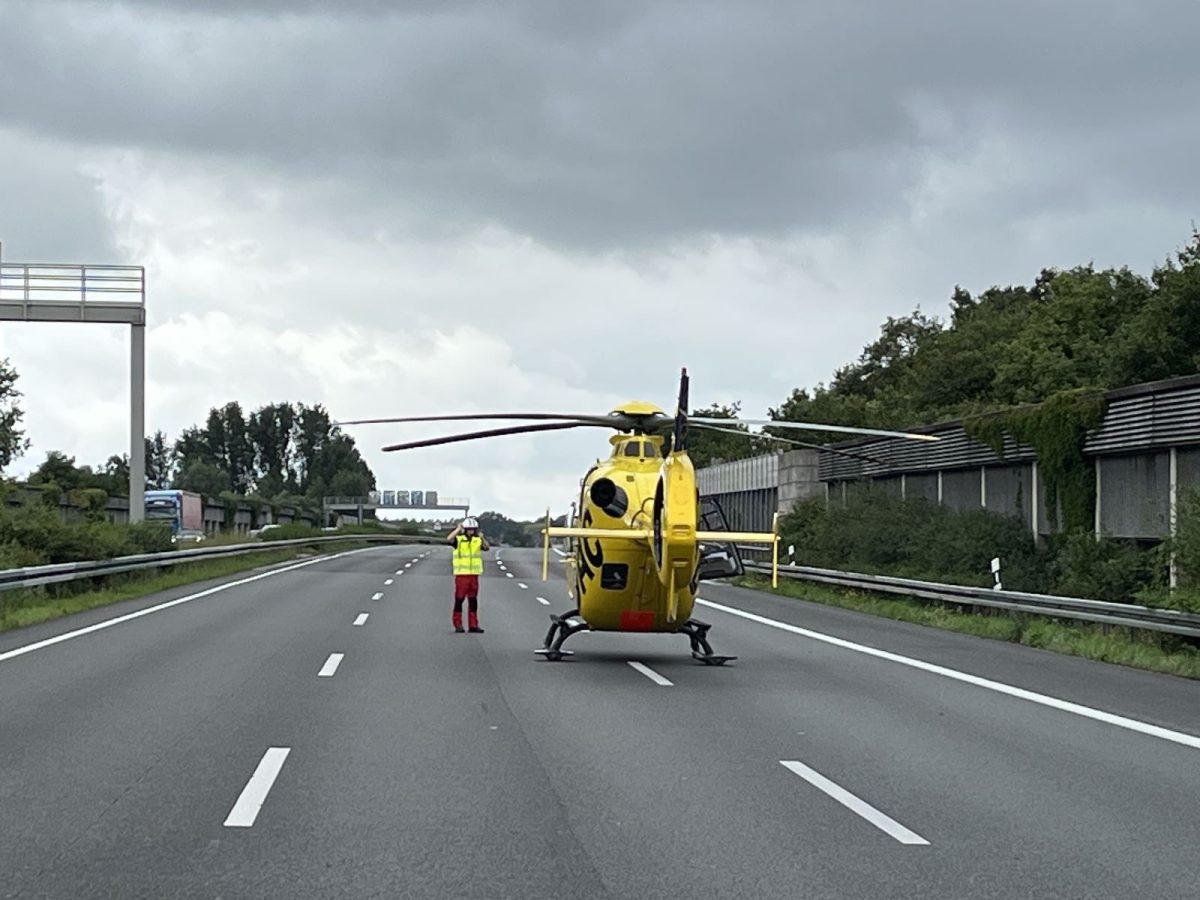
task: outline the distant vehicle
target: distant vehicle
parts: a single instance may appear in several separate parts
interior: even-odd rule
[[[249,532],[249,537],[261,537],[263,533],[282,527],[279,523],[270,523]]]
[[[171,530],[171,538],[173,542],[190,541],[202,541],[205,537],[203,525],[203,500],[200,494],[181,490],[147,490],[144,495],[144,517],[146,521],[168,524]]]

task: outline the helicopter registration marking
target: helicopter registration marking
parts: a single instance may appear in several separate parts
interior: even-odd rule
[[[929,846],[928,841],[802,763],[794,760],[780,760],[782,765],[866,820],[870,822],[903,844],[912,845]]]
[[[696,603],[701,605],[822,642],[897,663],[1048,707],[1165,740],[1195,749],[1200,749],[1200,736],[1176,731],[974,675],[813,631],[696,597]]]
[[[629,661],[628,665],[648,678],[660,686],[673,686],[672,682],[638,661]]]

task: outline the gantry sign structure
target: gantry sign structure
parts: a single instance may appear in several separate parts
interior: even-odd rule
[[[4,262],[0,244],[0,322],[32,322],[114,324],[129,325],[131,333],[130,378],[130,415],[129,520],[136,523],[144,519],[145,459],[145,334],[146,320],[144,267],[134,266]]]

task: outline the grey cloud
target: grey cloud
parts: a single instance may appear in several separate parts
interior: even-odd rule
[[[94,180],[76,170],[75,156],[70,150],[52,142],[31,142],[0,129],[0,239],[4,261],[14,262],[118,263],[124,261],[113,239],[112,230]]]
[[[1200,87],[1189,44],[1200,25],[1200,8],[1188,0],[1141,4],[1013,2],[1002,6],[931,1],[916,8],[888,3],[797,4],[792,2],[595,4],[462,2],[397,6],[361,0],[348,5],[302,2],[214,3],[203,17],[193,4],[143,1],[130,9],[162,11],[150,19],[79,4],[27,3],[0,37],[0,52],[22,75],[21,89],[0,91],[0,107],[10,120],[32,131],[103,145],[152,147],[209,158],[215,167],[233,157],[343,186],[338,195],[356,200],[325,209],[329,215],[387,218],[421,212],[415,225],[497,223],[554,245],[593,249],[638,248],[715,233],[765,235],[846,225],[905,212],[904,194],[930,157],[960,157],[996,130],[1027,146],[1047,148],[1076,167],[1029,174],[1031,203],[1044,202],[1042,188],[1083,193],[1093,178],[1161,190],[1169,176],[1177,193],[1200,187],[1193,167],[1177,168],[1177,147],[1200,138],[1200,121],[1179,112]],[[942,131],[925,131],[913,103],[924,103],[947,117]],[[1171,127],[1181,140],[1166,146],[1143,138]],[[258,18],[229,18],[250,8]],[[50,28],[64,14],[70,27]]]

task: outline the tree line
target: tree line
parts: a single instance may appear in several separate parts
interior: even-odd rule
[[[172,488],[193,491],[212,497],[254,497],[316,510],[323,495],[362,496],[375,489],[376,477],[351,438],[334,425],[324,406],[285,402],[268,404],[247,414],[236,401],[211,410],[203,424],[187,428],[172,442],[161,429],[145,439],[146,489]],[[113,497],[128,494],[129,454],[114,454],[98,466],[77,463],[74,457],[53,449],[27,479],[30,485],[56,486],[65,492],[98,488]],[[17,374],[8,359],[0,362],[0,471],[30,446],[21,424]]]
[[[1200,372],[1200,232],[1195,232],[1187,245],[1143,277],[1127,267],[1100,269],[1089,263],[1066,270],[1043,269],[1030,285],[992,286],[975,296],[960,286],[952,292],[948,319],[924,314],[919,307],[909,315],[885,318],[878,337],[854,361],[836,370],[828,382],[796,389],[768,414],[771,419],[893,429],[904,429],[1040,403],[1067,392],[1098,391]],[[771,443],[696,429],[688,433],[696,465],[761,454]],[[694,410],[695,415],[732,417],[739,409],[737,403]],[[833,434],[816,433],[803,439],[818,444],[845,439]],[[776,437],[796,437],[795,433],[776,432]]]

